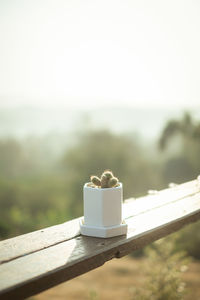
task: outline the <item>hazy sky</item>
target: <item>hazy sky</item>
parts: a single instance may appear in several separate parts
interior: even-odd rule
[[[124,104],[149,107],[159,105],[187,107],[200,104],[200,0],[194,0],[156,0],[137,1],[131,0],[96,1],[76,0],[0,0],[0,104],[39,104],[44,105],[55,104],[62,104],[80,106]]]

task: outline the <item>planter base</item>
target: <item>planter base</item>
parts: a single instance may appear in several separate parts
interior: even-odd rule
[[[121,235],[125,235],[127,232],[127,225],[123,220],[122,224],[114,226],[104,227],[99,227],[89,226],[84,224],[84,219],[83,217],[80,221],[80,231],[82,235],[90,236],[95,237],[108,238]]]

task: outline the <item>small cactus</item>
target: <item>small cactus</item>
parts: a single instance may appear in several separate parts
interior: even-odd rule
[[[119,182],[117,178],[113,176],[113,173],[111,171],[107,170],[105,170],[101,176],[100,178],[96,176],[92,176],[90,177],[91,181],[88,185],[88,186],[93,187],[104,188],[108,188],[117,187],[119,184]]]
[[[91,178],[90,178],[92,183],[96,186],[101,186],[101,180],[96,176],[91,176]]]
[[[108,187],[113,187],[117,185],[118,181],[119,180],[115,177],[113,177],[109,179],[108,183]]]
[[[109,179],[113,177],[113,173],[111,171],[107,170],[105,171],[104,171],[103,175],[104,175]]]

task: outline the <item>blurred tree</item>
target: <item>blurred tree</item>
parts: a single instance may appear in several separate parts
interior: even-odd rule
[[[43,155],[38,155],[41,150],[41,144],[38,142],[33,149],[31,145],[31,139],[19,142],[14,139],[5,138],[0,140],[0,239],[3,238],[12,236],[41,228],[41,227],[48,226],[64,221],[70,218],[68,214],[65,182],[57,169],[56,172],[52,169],[48,168],[48,166],[44,168]],[[31,154],[35,152],[35,157]]]
[[[68,196],[71,200],[69,209],[73,216],[78,216],[82,214],[82,189],[85,182],[89,181],[90,175],[94,174],[99,175],[106,169],[111,169],[124,185],[124,197],[138,196],[139,195],[146,192],[150,188],[154,188],[158,182],[152,166],[143,155],[141,147],[136,142],[132,141],[128,137],[124,136],[116,135],[108,131],[103,130],[99,131],[90,131],[80,136],[76,145],[68,151],[67,151],[62,160],[62,164],[66,174],[66,180],[68,188]]]
[[[132,299],[143,300],[180,300],[184,298],[185,292],[185,284],[182,280],[181,273],[187,270],[187,265],[189,261],[184,252],[174,252],[175,246],[176,234],[155,242],[149,246],[145,248],[147,259],[143,268],[143,273],[146,275],[147,279],[143,286],[140,288],[135,288],[131,289],[133,295]]]
[[[181,120],[172,120],[167,123],[163,131],[159,140],[159,146],[161,150],[170,150],[167,146],[171,143],[175,144],[175,147],[180,149],[177,154],[174,147],[170,155],[168,155],[163,167],[163,173],[164,179],[166,183],[173,181],[179,183],[190,180],[197,176],[199,174],[200,166],[199,154],[200,152],[200,123],[194,121],[189,113],[185,113]],[[178,141],[178,137],[181,138],[179,145],[176,144],[176,141]]]
[[[12,178],[18,176],[24,166],[24,160],[23,151],[19,143],[16,141],[12,139],[8,139],[0,141],[0,176],[4,177]]]
[[[173,135],[180,134],[185,138],[199,139],[200,142],[200,136],[198,136],[198,129],[200,126],[200,124],[194,124],[194,123],[191,116],[188,112],[185,112],[182,119],[180,121],[178,120],[170,120],[166,125],[163,131],[159,141],[159,145],[161,150],[167,149],[166,148],[167,144],[172,137]]]
[[[184,228],[180,231],[177,237],[176,246],[177,251],[184,249],[188,254],[196,259],[200,259],[200,221],[197,222],[193,224],[191,224]]]

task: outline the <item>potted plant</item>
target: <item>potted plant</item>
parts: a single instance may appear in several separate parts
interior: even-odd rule
[[[100,178],[96,176],[91,176],[91,182],[85,184],[83,189],[84,199],[84,218],[82,218],[80,222],[80,226],[81,234],[91,236],[106,238],[121,235],[127,233],[127,225],[122,219],[122,203],[123,199],[122,188],[122,183],[120,183],[116,177],[114,177],[112,172],[108,170],[103,172]]]

